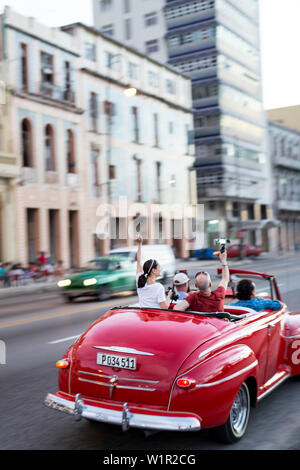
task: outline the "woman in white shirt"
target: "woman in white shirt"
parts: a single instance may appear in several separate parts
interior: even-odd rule
[[[164,287],[155,280],[161,276],[161,267],[157,261],[153,259],[146,261],[142,268],[141,259],[142,236],[141,238],[140,234],[137,238],[138,245],[137,256],[137,274],[136,278],[137,284],[137,291],[139,299],[139,306],[142,308],[155,308],[168,309],[171,302],[172,291],[170,291],[166,299]]]

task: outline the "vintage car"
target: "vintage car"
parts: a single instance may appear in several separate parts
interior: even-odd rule
[[[243,257],[257,257],[262,253],[261,249],[248,244],[243,244],[242,247],[242,253]],[[227,254],[228,258],[232,258],[239,257],[240,255],[240,245],[236,244],[229,246],[227,250]]]
[[[67,351],[57,363],[59,372],[58,392],[46,395],[45,406],[72,414],[78,419],[82,418],[121,425],[124,431],[131,427],[149,430],[197,431],[206,428],[214,428],[219,439],[228,443],[236,442],[244,436],[249,418],[250,409],[288,378],[300,374],[300,313],[290,313],[283,302],[278,312],[269,310],[258,312],[250,309],[229,305],[235,298],[235,287],[240,278],[253,278],[260,296],[282,301],[277,282],[273,275],[231,269],[231,279],[224,305],[224,311],[212,313],[153,309],[130,306],[113,308],[96,321]]]
[[[58,286],[66,302],[70,302],[79,297],[88,296],[96,297],[100,300],[104,300],[108,298],[113,294],[131,290],[136,290],[136,269],[133,263],[125,257],[102,257],[90,261],[86,269],[58,282]]]

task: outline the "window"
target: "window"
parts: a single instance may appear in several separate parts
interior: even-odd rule
[[[138,108],[136,107],[131,107],[131,112],[133,120],[133,141],[137,143],[139,143],[139,132],[138,113]]]
[[[129,62],[128,67],[128,74],[131,79],[138,80],[139,76],[139,66],[137,64]]]
[[[116,166],[114,165],[109,165],[109,180],[115,180],[116,178]]]
[[[154,121],[154,145],[155,147],[159,147],[159,117],[157,113],[154,113],[153,117]]]
[[[161,162],[156,162],[156,184],[157,198],[158,202],[161,202],[161,166],[162,166]]]
[[[22,123],[21,124],[21,133],[22,147],[23,167],[33,167],[33,154],[32,129],[30,121],[27,119],[23,119]]]
[[[106,25],[101,28],[101,33],[102,33],[108,36],[112,37],[114,34],[114,25],[112,24],[108,24],[110,25]]]
[[[21,53],[21,86],[22,90],[27,91],[28,89],[28,54],[27,45],[23,43],[21,45],[20,43]]]
[[[124,4],[123,2],[124,11],[125,15],[127,13],[130,13],[130,0],[123,0]]]
[[[74,103],[75,99],[75,97],[74,93],[72,89],[71,72],[71,65],[69,61],[65,61],[64,66],[64,85],[63,96],[64,100]]]
[[[97,132],[98,124],[98,96],[96,93],[92,92],[90,93],[89,106],[90,128],[91,131],[96,132]]]
[[[44,94],[49,95],[51,96],[53,91],[54,79],[53,57],[53,56],[47,53],[43,52],[41,52],[41,92]]]
[[[184,72],[191,72],[195,70],[204,70],[209,68],[216,67],[217,63],[217,56],[213,55],[215,56],[210,56],[197,59],[189,60],[184,62],[178,63],[173,65],[181,71]]]
[[[100,7],[101,11],[108,11],[112,8],[113,2],[113,0],[100,0]]]
[[[84,46],[84,55],[86,59],[90,60],[95,62],[96,60],[96,48],[95,44],[87,42],[86,42]]]
[[[154,53],[159,51],[159,43],[157,39],[149,41],[148,40],[145,44],[146,54],[149,54]]]
[[[261,219],[267,219],[267,206],[265,205],[261,205]]]
[[[72,130],[68,129],[66,132],[66,141],[67,161],[67,173],[76,173],[75,156],[74,135]]]
[[[168,8],[165,13],[167,19],[173,19],[178,17],[187,15],[191,15],[195,13],[207,10],[212,9],[215,7],[215,0],[198,0],[184,5],[180,5],[173,7]]]
[[[134,156],[133,159],[135,161],[136,165],[136,169],[137,185],[137,196],[136,201],[138,202],[142,202],[142,171],[141,173],[142,160]]]
[[[148,83],[151,87],[156,88],[160,87],[159,86],[159,78],[158,73],[152,71],[148,71]]]
[[[176,94],[176,88],[175,81],[171,79],[167,79],[166,82],[166,88],[168,93],[174,95]]]
[[[55,161],[54,140],[54,134],[53,127],[49,124],[48,123],[45,127],[44,135],[45,157],[45,170],[48,171],[55,171],[56,169]]]
[[[144,17],[144,23],[146,27],[154,25],[158,23],[158,17],[157,12],[150,12],[152,13],[145,14]]]
[[[168,126],[169,130],[169,134],[172,135],[174,134],[174,123],[171,121],[170,121]]]
[[[97,145],[93,144],[91,146],[91,164],[92,186],[92,195],[95,197],[100,197],[101,193],[101,189],[99,175],[99,165],[100,149]]]
[[[232,216],[235,217],[240,217],[240,206],[239,202],[233,202],[232,209]]]
[[[124,23],[125,29],[125,40],[130,40],[132,36],[131,27],[131,19],[125,19]]]
[[[120,57],[118,54],[114,54],[108,51],[105,52],[106,58],[106,67],[112,70],[116,70],[115,71],[119,70],[120,66]]]

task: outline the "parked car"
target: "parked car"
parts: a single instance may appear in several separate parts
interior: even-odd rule
[[[169,245],[161,244],[162,245],[156,244],[158,245],[143,245],[142,250],[142,264],[146,261],[150,259],[156,259],[163,269],[162,276],[165,280],[174,276],[176,269],[176,262],[173,250]],[[136,265],[136,260],[137,246],[129,246],[131,247],[126,247],[114,249],[109,252],[109,256],[125,256],[129,259]]]
[[[249,257],[253,256],[258,257],[262,252],[262,250],[253,246],[249,244],[244,244],[243,243],[242,248],[243,257]],[[232,245],[227,248],[227,255],[229,258],[233,258],[241,256],[240,255],[240,245],[238,244],[234,244],[236,245]]]
[[[130,306],[113,308],[95,322],[67,351],[57,365],[59,371],[58,392],[48,394],[45,399],[45,406],[72,414],[78,419],[83,418],[122,426],[124,431],[131,427],[156,430],[195,431],[205,428],[215,428],[218,438],[227,443],[237,442],[246,432],[251,407],[259,402],[286,379],[300,374],[300,313],[290,313],[284,303],[279,310],[257,312],[248,308],[226,305],[223,312],[209,313],[142,308]],[[263,296],[281,300],[278,285],[273,275],[231,269],[231,280],[226,303],[231,302],[235,295],[235,284],[241,278],[254,278]]]
[[[85,296],[94,296],[102,300],[109,298],[113,294],[124,291],[136,290],[136,270],[132,263],[125,257],[103,257],[92,260],[84,271],[59,281],[58,285],[65,300],[70,302],[77,298]]]

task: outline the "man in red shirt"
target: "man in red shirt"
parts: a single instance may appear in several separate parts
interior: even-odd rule
[[[219,258],[222,264],[222,279],[217,289],[213,291],[211,291],[212,284],[211,279],[209,274],[205,272],[200,272],[196,274],[195,281],[195,285],[200,291],[189,293],[186,298],[175,305],[174,310],[184,311],[187,310],[202,312],[222,312],[224,308],[224,301],[228,284],[230,277],[227,262],[227,253],[225,249],[225,253],[220,253]]]

